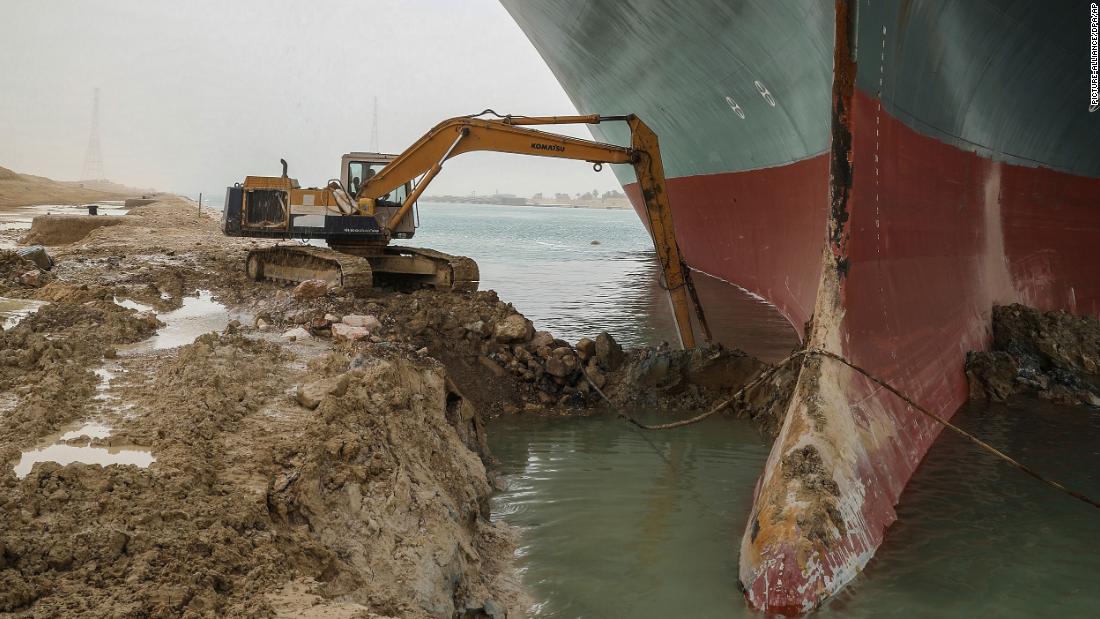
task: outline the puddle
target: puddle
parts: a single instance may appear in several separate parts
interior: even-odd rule
[[[192,343],[199,336],[212,331],[218,332],[223,331],[230,319],[227,308],[222,304],[214,300],[209,290],[199,290],[197,296],[185,297],[180,308],[169,312],[158,314],[157,318],[165,324],[154,336],[136,344],[119,347],[119,352],[123,354],[136,354],[157,350],[162,350],[174,348]],[[117,302],[126,307],[140,306],[142,304],[123,305],[127,301]]]
[[[108,393],[111,385],[111,381],[116,377],[121,370],[118,365],[109,367],[105,365],[93,371],[99,380],[96,386],[96,392],[95,399],[100,400],[107,400],[113,398]]]
[[[67,465],[75,462],[105,466],[114,465],[133,465],[145,469],[156,460],[149,450],[135,448],[77,446],[62,444],[55,444],[47,447],[24,452],[14,469],[17,478],[21,479],[31,472],[33,465],[39,462],[55,462],[61,465]]]
[[[88,215],[87,205],[34,205],[7,209],[0,213],[0,230],[25,230],[30,228],[32,221],[35,216],[51,214]],[[124,208],[123,203],[111,202],[88,203],[98,206],[98,216],[119,216],[127,214],[129,209]]]
[[[155,309],[151,306],[133,301],[129,299],[123,299],[121,300],[116,297],[112,300],[117,305],[126,308],[135,310],[139,312],[155,312]]]
[[[0,297],[0,323],[5,330],[10,329],[15,326],[25,317],[35,312],[46,303],[41,301]]]
[[[48,438],[49,445],[23,452],[20,459],[13,469],[18,479],[25,478],[31,471],[34,464],[41,462],[55,462],[61,465],[67,465],[75,462],[105,466],[114,465],[132,465],[145,468],[156,461],[150,449],[133,446],[94,447],[90,445],[68,445],[63,442],[86,436],[91,439],[103,439],[111,436],[111,428],[105,424],[94,422],[70,425],[70,429]]]
[[[102,439],[110,436],[112,431],[111,427],[104,424],[95,422],[86,423],[79,427],[61,434],[58,440],[63,441],[67,441],[79,438],[85,436],[94,439],[98,438]]]

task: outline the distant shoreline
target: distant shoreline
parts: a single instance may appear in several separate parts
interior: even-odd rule
[[[446,206],[456,206],[470,204],[494,206],[509,206],[539,208],[560,208],[606,210],[632,210],[632,207],[627,200],[610,202],[606,204],[588,202],[566,203],[562,202],[518,203],[510,203],[490,201],[472,201],[468,199],[460,201],[433,197],[431,198],[421,198],[420,202],[431,204],[440,204]]]

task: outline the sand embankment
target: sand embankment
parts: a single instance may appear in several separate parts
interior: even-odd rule
[[[6,168],[0,167],[0,209],[39,204],[73,204],[109,200],[120,200],[149,193],[149,190],[141,190],[103,181],[81,182],[70,182],[56,181],[48,178],[15,172]]]

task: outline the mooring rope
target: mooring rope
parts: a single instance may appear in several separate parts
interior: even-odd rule
[[[780,368],[798,357],[809,356],[818,356],[834,360],[850,368],[896,396],[918,411],[1022,472],[1069,496],[1094,507],[1100,509],[1100,502],[1080,492],[1070,489],[1063,484],[1045,476],[967,431],[925,408],[887,382],[875,376],[865,369],[832,352],[816,348],[798,351],[763,372],[755,379],[737,391],[733,396],[700,415],[684,420],[663,424],[643,424],[615,406],[607,396],[593,382],[582,364],[582,372],[589,383],[596,391],[618,415],[642,430],[664,430],[687,426],[701,421],[719,412],[733,404],[744,393],[775,373]]]

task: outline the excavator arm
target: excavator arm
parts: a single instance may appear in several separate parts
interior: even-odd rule
[[[691,349],[696,345],[690,317],[693,307],[708,341],[710,333],[687,268],[677,245],[657,135],[635,115],[619,116],[580,115],[548,117],[507,116],[497,119],[458,117],[440,123],[363,184],[356,197],[360,212],[373,213],[376,200],[412,180],[421,177],[414,189],[386,224],[387,231],[393,232],[449,158],[471,151],[488,151],[588,161],[598,167],[603,164],[631,164],[635,171],[645,206],[648,228],[662,266],[662,273],[676,322],[681,345]],[[536,125],[595,124],[609,121],[623,121],[629,125],[632,145],[626,147],[549,133],[529,128]]]

